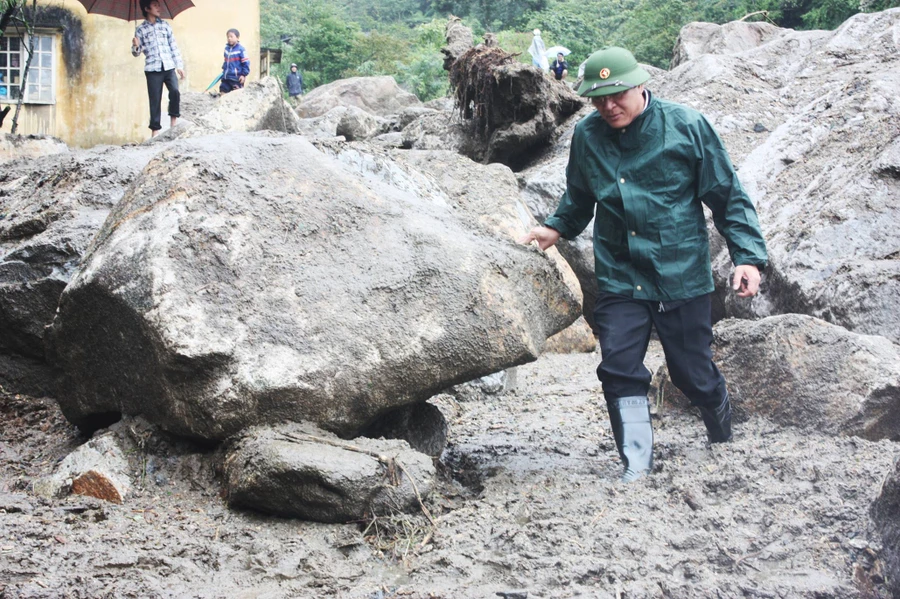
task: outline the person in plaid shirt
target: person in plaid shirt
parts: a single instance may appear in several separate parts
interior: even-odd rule
[[[140,0],[140,7],[146,20],[136,29],[132,44],[132,55],[136,57],[143,53],[146,59],[144,68],[147,84],[150,108],[150,127],[152,136],[156,136],[161,128],[160,119],[162,92],[163,85],[167,87],[169,98],[168,111],[173,128],[180,114],[180,94],[178,86],[178,78],[184,79],[183,61],[170,26],[160,18],[161,10],[159,2],[155,0]]]

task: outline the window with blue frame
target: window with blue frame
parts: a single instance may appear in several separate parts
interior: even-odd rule
[[[55,102],[54,68],[54,37],[46,35],[34,35],[34,54],[29,68],[27,80],[23,91],[23,74],[27,59],[27,37],[11,36],[0,37],[0,103],[16,103],[24,92],[24,103],[50,104]]]

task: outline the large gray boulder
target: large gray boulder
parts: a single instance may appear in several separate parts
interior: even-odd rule
[[[173,130],[169,137],[194,137],[227,132],[247,132],[268,130],[289,133],[297,133],[300,129],[299,119],[291,106],[284,100],[280,83],[273,77],[265,77],[258,81],[250,82],[243,88],[213,97],[208,94],[191,94],[187,96],[186,109],[183,114],[194,126]]]
[[[900,119],[900,56],[896,40],[900,38],[900,8],[853,16],[835,31],[791,31],[744,23],[686,28],[682,33],[682,52],[689,60],[680,64],[654,89],[667,98],[682,101],[703,111],[719,130],[739,168],[739,176],[756,204],[772,261],[761,295],[751,300],[735,300],[727,288],[731,267],[722,243],[714,263],[724,314],[750,318],[788,312],[806,313],[861,333],[883,335],[900,342],[900,231],[895,223],[900,222],[900,183],[894,163]],[[688,33],[699,31],[699,39],[692,41]]]
[[[70,378],[70,392],[59,399],[66,417],[88,429],[118,413],[139,414],[173,432],[211,440],[222,439],[251,425],[291,420],[312,422],[348,438],[384,411],[423,400],[452,385],[537,358],[547,337],[568,326],[579,314],[577,285],[558,256],[518,245],[514,240],[532,225],[527,210],[519,202],[514,175],[504,167],[483,167],[448,152],[446,162],[459,170],[453,187],[428,175],[436,158],[422,159],[423,171],[368,146],[346,146],[322,152],[301,138],[261,134],[233,134],[173,142],[146,170],[108,218],[62,298],[49,338],[50,353]],[[409,162],[415,153],[399,152]]]
[[[298,119],[299,134],[311,140],[323,139],[327,140],[337,137],[337,129],[346,114],[350,112],[350,108],[346,106],[337,106],[322,115],[315,117]]]
[[[391,76],[374,76],[342,79],[316,88],[305,94],[298,103],[296,111],[301,118],[309,118],[321,116],[337,106],[353,106],[364,110],[376,116],[385,117],[397,114],[407,107],[421,103],[416,96],[402,89]]]
[[[468,156],[473,151],[470,137],[466,129],[457,116],[439,112],[433,112],[429,114],[424,114],[412,121],[401,130],[403,147],[408,149],[431,150],[451,150]]]
[[[309,424],[288,423],[273,427],[255,427],[245,432],[226,457],[224,470],[225,488],[230,506],[249,508],[285,517],[297,517],[313,521],[342,523],[421,509],[421,501],[431,493],[435,471],[431,458],[412,449],[404,441],[357,439],[350,444]]]
[[[343,137],[349,141],[359,141],[366,140],[387,131],[390,126],[389,122],[355,106],[348,106],[342,116],[336,127],[336,134]]]
[[[566,188],[566,170],[573,133],[578,122],[594,110],[593,106],[585,106],[566,121],[560,128],[557,141],[537,160],[519,173],[522,198],[534,215],[538,222],[542,222],[555,211]],[[594,269],[593,234],[593,220],[575,240],[561,239],[556,246],[559,251],[565,258],[578,278],[584,298],[583,305],[583,315],[587,323],[594,328],[593,309],[598,290]]]
[[[0,384],[8,391],[42,395],[52,393],[51,373],[44,368],[44,328],[52,322],[60,296],[95,233],[99,229],[112,207],[123,195],[125,190],[159,149],[155,147],[130,146],[123,148],[100,147],[93,150],[69,150],[44,156],[24,158],[6,163],[0,178]]]
[[[736,21],[720,25],[709,23],[696,22],[687,24],[680,30],[670,67],[674,68],[685,62],[699,58],[707,54],[734,54],[756,48],[772,39],[785,34],[786,30],[766,22],[750,22]]]
[[[728,387],[738,414],[761,414],[783,425],[800,427],[825,433],[855,435],[869,439],[900,440],[900,348],[883,337],[860,335],[818,319],[803,315],[781,315],[754,321],[732,319],[720,321],[715,327],[714,360],[728,381]],[[656,402],[683,407],[688,403],[670,382],[663,368]]]
[[[424,105],[413,105],[404,109],[397,115],[398,119],[398,125],[401,130],[416,120],[426,115],[431,115],[438,114],[442,112],[448,113],[452,111],[452,107],[448,110],[444,111]],[[449,117],[449,114],[445,114],[445,117]]]
[[[871,507],[871,516],[882,536],[883,551],[881,556],[885,564],[885,578],[894,597],[900,596],[900,457],[894,463],[892,471],[888,473],[880,490],[880,494]]]

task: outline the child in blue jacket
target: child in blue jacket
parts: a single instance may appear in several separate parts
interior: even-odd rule
[[[227,44],[224,51],[223,74],[219,90],[223,94],[243,87],[246,79],[250,71],[250,61],[246,54],[245,48],[239,43],[240,33],[237,29],[229,29],[226,34]]]

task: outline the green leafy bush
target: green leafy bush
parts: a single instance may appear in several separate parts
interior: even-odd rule
[[[540,29],[546,46],[563,45],[572,51],[568,58],[573,76],[590,53],[606,45],[620,45],[631,49],[640,61],[667,69],[680,28],[692,21],[723,23],[755,12],[754,20],[765,19],[781,27],[833,29],[857,12],[872,12],[900,6],[900,0],[337,0],[325,3],[320,0],[260,0],[262,45],[283,50],[282,64],[273,68],[273,74],[284,77],[291,61],[299,65],[308,89],[340,78],[358,75],[393,75],[401,86],[425,100],[446,94],[449,78],[443,69],[440,49],[444,44],[444,27],[450,14],[460,17],[474,32],[476,43],[487,30],[495,33],[503,50],[520,53],[518,60],[530,64],[529,48],[534,27]]]

